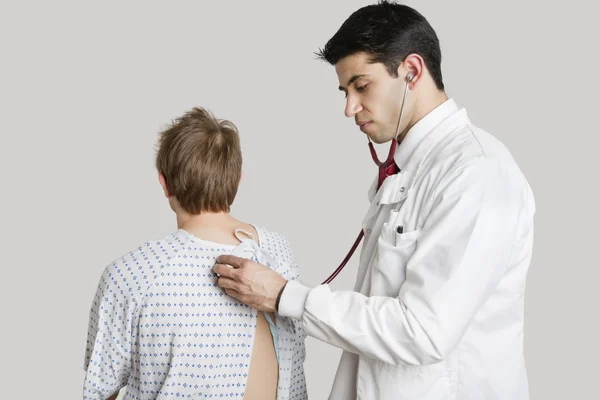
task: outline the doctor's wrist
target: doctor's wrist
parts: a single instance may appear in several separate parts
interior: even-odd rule
[[[297,280],[291,280],[286,283],[285,290],[282,291],[280,298],[278,310],[278,314],[283,317],[290,317],[301,321],[304,310],[306,301],[311,290],[312,289],[304,285]]]
[[[279,312],[279,306],[282,295],[284,290],[287,285],[288,281],[286,281],[282,288],[280,290],[276,299],[275,306],[275,311],[278,312]]]

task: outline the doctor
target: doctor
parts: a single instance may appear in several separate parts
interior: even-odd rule
[[[441,54],[437,35],[422,15],[406,6],[385,2],[360,8],[348,18],[319,54],[336,69],[340,89],[346,96],[345,112],[374,143],[390,142],[399,133],[394,160],[400,171],[387,177],[377,191],[377,178],[368,193],[371,203],[363,222],[364,239],[354,291],[331,291],[328,284],[310,288],[297,281],[288,281],[273,271],[253,261],[222,255],[213,270],[221,276],[218,283],[228,294],[253,307],[300,320],[307,334],[344,350],[329,399],[396,400],[486,399],[521,400],[529,398],[523,347],[525,281],[532,253],[534,200],[529,184],[505,146],[495,137],[470,123],[467,112],[446,96],[441,73]],[[408,89],[398,131],[396,130],[406,84]]]

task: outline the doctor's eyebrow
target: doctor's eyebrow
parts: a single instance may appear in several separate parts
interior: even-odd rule
[[[349,80],[347,84],[348,87],[350,85],[358,79],[364,77],[368,76],[370,74],[361,74],[359,75],[353,75]],[[341,85],[337,87],[340,91],[344,91],[345,93],[346,89],[342,86]]]

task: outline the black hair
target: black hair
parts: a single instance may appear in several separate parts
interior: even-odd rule
[[[368,5],[357,10],[346,20],[335,34],[316,55],[333,66],[342,59],[348,56],[363,52],[369,55],[372,63],[383,63],[392,77],[397,77],[397,69],[401,62],[410,54],[415,53],[422,57],[438,89],[444,90],[441,69],[441,52],[438,37],[429,23],[419,12],[408,6],[382,0],[378,4]]]

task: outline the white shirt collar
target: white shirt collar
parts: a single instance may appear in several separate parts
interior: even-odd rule
[[[448,99],[425,116],[412,127],[410,129],[404,139],[398,146],[394,159],[399,168],[403,169],[412,154],[422,140],[437,126],[448,117],[455,113],[458,109],[456,102],[452,99]]]
[[[368,198],[371,203],[378,194],[377,205],[398,201],[401,197],[406,195],[406,189],[403,185],[407,184],[412,178],[410,177],[418,171],[411,164],[419,163],[429,147],[447,130],[449,125],[456,124],[469,124],[465,109],[459,110],[456,103],[453,99],[448,99],[420,120],[410,129],[402,143],[398,147],[393,160],[402,169],[400,173],[387,177],[383,183],[381,189],[377,192],[377,176],[368,191]],[[424,154],[416,154],[417,150]]]

